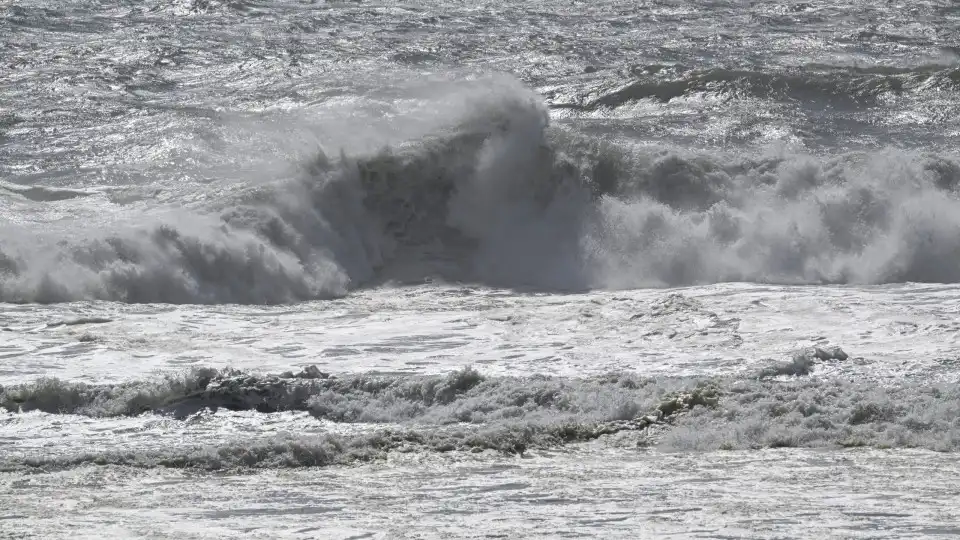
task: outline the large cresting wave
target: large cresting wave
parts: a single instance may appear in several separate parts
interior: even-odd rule
[[[954,157],[899,150],[814,156],[787,152],[739,154],[644,146],[578,133],[575,124],[551,125],[542,98],[513,81],[493,78],[449,85],[441,122],[435,118],[415,136],[399,137],[375,150],[327,149],[305,163],[296,178],[240,187],[213,205],[147,213],[134,222],[128,219],[94,225],[74,221],[39,233],[11,220],[0,226],[0,302],[49,302],[96,299],[132,302],[211,303],[281,303],[343,295],[352,288],[394,281],[440,279],[509,287],[557,290],[670,286],[729,281],[868,284],[911,281],[960,282],[960,163]],[[26,197],[25,190],[0,189],[0,197]],[[44,201],[36,192],[30,190],[30,201]]]

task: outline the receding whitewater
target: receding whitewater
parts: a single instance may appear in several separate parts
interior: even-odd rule
[[[15,538],[169,538],[726,537],[923,537],[959,534],[956,452],[960,450],[960,13],[954,2],[621,2],[179,2],[101,3],[86,1],[0,3],[0,536]]]

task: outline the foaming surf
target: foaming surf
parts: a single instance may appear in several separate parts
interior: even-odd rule
[[[952,156],[898,150],[820,155],[797,153],[697,153],[676,148],[637,147],[620,140],[583,135],[567,124],[551,126],[547,107],[538,95],[509,78],[490,77],[451,83],[421,94],[421,108],[394,112],[357,126],[346,138],[367,143],[320,148],[288,178],[258,180],[209,197],[214,202],[177,208],[158,206],[140,215],[95,224],[64,219],[42,231],[14,222],[3,225],[0,249],[0,302],[56,302],[97,299],[129,302],[274,304],[342,296],[352,289],[392,281],[445,280],[517,288],[565,291],[670,286],[737,281],[789,284],[932,282],[960,282],[960,163]],[[46,204],[88,195],[79,191],[5,190],[2,197],[29,197],[33,203]],[[341,117],[335,128],[350,130]]]
[[[911,382],[890,386],[856,379],[815,376],[824,364],[848,361],[847,353],[836,347],[829,349],[813,348],[797,352],[790,363],[775,363],[752,376],[680,377],[647,378],[621,372],[586,378],[490,376],[468,367],[442,375],[361,374],[338,377],[310,367],[296,374],[262,375],[239,371],[201,368],[175,375],[102,386],[46,378],[0,388],[0,418],[29,430],[43,430],[65,421],[77,427],[69,442],[35,447],[25,444],[0,460],[0,470],[67,469],[88,464],[210,469],[276,468],[345,465],[381,459],[396,453],[495,452],[513,455],[609,438],[618,444],[672,451],[699,451],[780,448],[917,448],[954,452],[958,446],[956,383]],[[105,425],[151,434],[106,446],[94,434]],[[250,415],[260,416],[259,429],[250,429]],[[242,432],[230,427],[238,422],[248,426]]]

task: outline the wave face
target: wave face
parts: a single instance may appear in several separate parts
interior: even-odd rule
[[[827,283],[960,282],[960,163],[954,157],[896,150],[819,155],[785,152],[746,155],[631,146],[615,139],[586,135],[564,125],[551,126],[546,106],[535,93],[508,79],[482,79],[447,86],[443,119],[398,118],[394,121],[422,126],[416,136],[396,137],[376,150],[322,152],[305,162],[295,178],[238,187],[211,204],[151,212],[136,219],[94,225],[77,220],[40,233],[15,223],[4,225],[0,256],[0,302],[53,302],[94,299],[130,302],[205,303],[282,303],[344,295],[351,288],[391,281],[439,279],[509,287],[555,290],[668,286],[735,281],[778,283]],[[26,197],[39,204],[88,198],[87,193],[0,188],[3,198]],[[913,74],[866,74],[884,80]]]

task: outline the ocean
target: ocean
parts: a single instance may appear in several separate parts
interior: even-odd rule
[[[808,1],[572,0],[492,1],[0,0],[0,538],[19,538],[897,538],[960,535],[960,7],[953,1]]]

